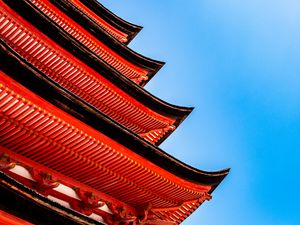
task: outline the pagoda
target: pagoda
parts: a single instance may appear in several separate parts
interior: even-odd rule
[[[228,169],[215,172],[201,171],[180,161],[163,151],[158,147],[181,123],[194,108],[172,105],[150,94],[143,87],[159,70],[165,63],[144,57],[130,49],[127,45],[138,33],[142,28],[118,17],[95,0],[0,0],[0,173],[0,224],[14,225],[29,224],[49,225],[61,224],[154,225],[176,225],[182,222],[204,202],[211,199],[211,194],[228,173]]]

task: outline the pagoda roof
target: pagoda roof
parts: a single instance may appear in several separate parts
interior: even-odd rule
[[[211,199],[211,193],[228,174],[229,169],[212,172],[197,169],[180,161],[157,147],[189,114],[193,108],[176,106],[165,102],[154,96],[102,60],[83,44],[55,24],[51,19],[47,19],[45,10],[38,11],[39,6],[31,4],[45,0],[1,0],[0,5],[0,168],[0,190],[13,198],[21,197],[24,204],[29,204],[31,209],[51,217],[50,224],[89,224],[102,225],[102,220],[106,224],[149,224],[174,225],[179,224],[204,202]],[[88,20],[99,26],[95,21],[101,5],[83,0],[60,1],[48,0],[54,3],[75,4],[70,11],[74,15],[74,9],[86,12]],[[17,208],[6,202],[0,208],[5,207],[8,212],[30,222],[44,225],[48,222],[40,218],[30,218],[22,207]],[[121,46],[126,46],[108,35],[104,32],[106,37]],[[114,20],[122,21],[119,17]]]
[[[158,144],[168,137],[172,132],[188,115],[193,108],[176,106],[165,102],[152,95],[144,89],[116,71],[111,69],[107,65],[97,58],[90,56],[90,51],[82,46],[77,46],[77,41],[69,38],[58,32],[54,35],[73,55],[63,49],[19,16],[18,20],[15,12],[2,3],[4,8],[2,14],[2,24],[1,29],[3,40],[9,43],[16,52],[48,76],[70,91],[75,93],[90,104],[99,109],[106,111],[107,114],[123,124],[133,129],[142,136],[153,143]],[[120,108],[122,104],[130,108],[131,111],[125,111]],[[109,109],[113,106],[118,108],[117,111]],[[53,35],[50,25],[47,30]],[[107,103],[101,103],[104,98]],[[43,25],[47,28],[47,22]],[[74,57],[74,55],[78,57],[81,61]],[[28,43],[24,40],[30,40]],[[90,90],[92,86],[94,90]]]
[[[117,54],[142,69],[147,71],[147,77],[139,81],[139,85],[143,86],[149,82],[154,76],[162,67],[165,63],[160,61],[154,60],[144,56],[134,51],[127,46],[123,44],[116,40],[112,37],[96,23],[92,20],[84,13],[79,9],[75,7],[71,1],[59,0],[60,1],[52,0],[46,0],[49,1],[66,15],[82,27],[86,29],[90,33],[101,42]],[[55,34],[49,34],[49,31],[45,30],[44,25],[49,26],[49,23],[53,25],[53,21],[49,21],[43,22],[45,20],[39,11],[29,6],[32,5],[31,0],[18,0],[14,1],[4,0],[5,2],[16,10],[27,19],[37,26],[45,33],[49,36],[55,36]],[[33,18],[31,17],[41,17],[43,21],[39,21],[35,19],[29,20]],[[37,14],[33,14],[31,10],[35,10]],[[23,4],[27,2],[27,6]],[[22,2],[22,8],[20,6]],[[52,31],[55,28],[51,28]],[[29,10],[30,12],[25,12]],[[71,37],[69,34],[69,38]]]
[[[121,31],[125,33],[127,36],[125,40],[125,41],[120,40],[126,44],[127,44],[139,33],[142,28],[141,26],[130,23],[119,17],[115,14],[102,5],[99,1],[95,0],[72,0],[74,5],[75,4],[79,2],[81,2],[82,3],[96,15],[117,28]]]
[[[13,53],[0,41],[0,55],[2,60],[0,62],[0,72],[1,70],[21,84],[46,100],[52,104],[110,138],[127,147],[137,154],[170,172],[188,181],[198,184],[211,186],[211,192],[222,181],[229,171],[228,169],[214,172],[209,172],[196,169],[178,160],[154,145],[145,140],[141,137],[94,108],[78,97],[55,83],[29,64],[24,60]]]
[[[125,58],[118,54],[101,41],[96,38],[80,25],[66,15],[59,9],[48,0],[22,0],[20,1],[14,1],[15,8],[21,8],[21,13],[34,14],[41,14],[41,18],[37,18],[33,19],[32,23],[37,19],[46,20],[46,23],[52,23],[62,30],[62,32],[65,32],[75,39],[80,43],[77,44],[82,44],[103,61],[136,83],[144,85],[146,83],[144,82],[154,75],[154,70],[144,65],[129,57]],[[43,31],[43,26],[39,28]],[[29,20],[31,18],[26,18]],[[157,69],[160,67],[158,65]]]
[[[67,108],[67,102],[76,100],[65,93],[61,95],[56,89],[52,101],[66,111],[63,111],[37,96],[1,72],[0,81],[0,111],[2,115],[0,137],[2,168],[13,168],[15,161],[20,163],[25,168],[37,163],[39,168],[47,167],[55,177],[60,177],[56,173],[62,174],[66,178],[58,179],[67,183],[69,178],[76,181],[97,191],[105,194],[105,196],[100,195],[100,199],[105,199],[110,196],[131,206],[138,210],[140,206],[146,203],[151,203],[152,220],[158,220],[171,221],[178,224],[201,205],[204,201],[211,199],[210,194],[224,178],[228,174],[228,170],[209,172],[198,170],[181,162],[154,146],[136,136],[128,135],[124,129],[118,128],[119,134],[115,140],[92,127],[71,116],[74,112],[73,108]],[[78,104],[75,112],[80,113],[89,109]],[[103,124],[99,118],[93,122],[103,130]],[[47,85],[43,91],[48,93],[53,86]],[[106,127],[113,133],[115,128],[111,125]],[[14,161],[6,161],[7,156],[11,156]],[[59,102],[58,95],[65,100]],[[20,71],[22,75],[26,77],[25,71]],[[135,149],[138,142],[140,147]],[[127,142],[126,146],[123,141]]]

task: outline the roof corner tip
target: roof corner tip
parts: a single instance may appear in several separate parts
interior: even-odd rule
[[[185,119],[187,117],[194,111],[195,107],[181,107],[184,108],[185,114]]]
[[[136,27],[137,32],[135,33],[139,33],[142,29],[143,30],[144,27],[140,25],[135,25]]]
[[[153,73],[155,73],[153,75],[157,73],[161,68],[163,68],[166,63],[166,62],[158,60],[154,60],[152,61],[156,64],[156,68],[155,68]]]
[[[163,66],[167,63],[164,61],[156,60],[152,60],[155,62],[157,68],[155,69],[155,73],[156,73],[163,67],[165,67]]]
[[[220,171],[223,175],[223,179],[224,178],[230,173],[231,169],[232,168],[226,168]]]
[[[191,107],[187,107],[190,113],[194,111],[195,107],[193,106]]]
[[[222,182],[227,176],[229,173],[231,169],[232,168],[226,168],[222,170],[220,170],[214,173],[218,173],[215,175],[219,178],[215,180],[217,181],[212,185],[210,190],[209,193],[211,194]]]

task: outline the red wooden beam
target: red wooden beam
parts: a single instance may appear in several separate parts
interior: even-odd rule
[[[134,205],[139,205],[152,200],[156,208],[177,206],[183,202],[199,198],[203,195],[203,192],[208,192],[211,187],[192,183],[176,176],[152,163],[123,146],[89,127],[41,99],[14,82],[3,74],[0,75],[1,86],[0,111],[2,116],[0,144],[5,147],[9,148],[15,152],[54,169],[67,176],[89,185],[94,188]]]
[[[33,224],[19,218],[11,214],[5,212],[1,210],[0,211],[0,224],[3,225],[33,225]],[[18,204],[17,202],[14,204]]]
[[[52,20],[59,26],[67,32],[83,45],[84,45],[106,62],[127,77],[135,82],[139,84],[144,80],[148,79],[147,75],[148,71],[137,66],[133,64],[113,51],[100,41],[88,32],[82,27],[73,20],[67,16],[57,8],[48,0],[28,0],[33,4],[44,14]]]
[[[91,10],[79,1],[77,0],[70,0],[75,6],[94,21],[104,29],[110,34],[120,41],[122,42],[126,42],[128,41],[127,39],[128,35],[112,26],[112,25],[108,23],[104,20],[98,15],[96,14]]]
[[[0,27],[0,35],[2,39],[25,59],[55,81],[67,89],[112,118],[134,132],[140,135],[150,142],[155,143],[171,130],[175,129],[174,123],[177,121],[174,118],[168,117],[152,110],[129,95],[121,90],[94,70],[89,67],[59,46],[46,36],[41,33],[37,29],[20,17],[12,10],[0,1],[1,10]]]

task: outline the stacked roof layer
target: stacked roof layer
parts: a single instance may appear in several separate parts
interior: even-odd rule
[[[134,53],[126,45],[142,28],[129,23],[118,17],[94,0],[0,0],[0,9],[0,170],[2,170],[0,188],[7,191],[12,196],[22,196],[36,211],[43,210],[47,213],[59,213],[57,219],[66,224],[74,222],[80,224],[163,224],[167,225],[179,224],[205,201],[210,199],[213,191],[230,171],[206,172],[193,168],[177,160],[156,146],[168,137],[191,112],[192,108],[175,106],[165,102],[145,91],[142,87],[157,71],[163,64]],[[19,216],[27,221],[34,223],[36,218],[27,218],[22,212]],[[17,211],[13,208],[9,213]],[[50,209],[42,209],[46,206]]]

